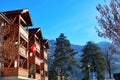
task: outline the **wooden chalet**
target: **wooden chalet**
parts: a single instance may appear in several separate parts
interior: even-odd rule
[[[49,49],[49,47],[48,40],[44,39],[42,42],[42,45],[41,50],[42,48],[41,53],[42,53],[41,56],[42,62],[41,63],[41,67],[40,65],[41,69],[41,74],[42,72],[41,76],[43,77],[43,80],[48,80],[48,65],[47,67],[48,63],[48,57],[47,59],[48,56],[47,49]]]
[[[42,38],[42,34],[40,29],[39,28],[33,29],[28,29],[28,27],[32,26],[32,21],[30,16],[29,11],[28,9],[21,9],[23,10],[18,10],[3,12],[0,13],[0,74],[0,80],[2,79],[3,80],[39,80],[43,79],[44,80],[48,80],[48,75],[46,74],[41,74],[48,71],[47,65],[47,58],[43,57],[45,53],[45,56],[47,56],[47,51],[45,50],[49,48],[49,46],[47,40],[46,41]],[[36,50],[36,52],[35,53],[30,50],[32,49],[30,49],[33,44],[35,44]],[[31,78],[31,66],[32,64],[35,71],[33,76]],[[46,59],[46,62],[42,60]],[[41,67],[42,65],[42,69]]]
[[[36,70],[36,74],[34,74],[34,77],[38,79],[44,80],[48,80],[48,66],[46,65],[48,65],[47,61],[48,63],[47,58],[47,49],[49,49],[48,40],[43,39],[41,31],[39,28],[34,28],[36,29],[29,29],[29,34],[30,32],[29,39],[30,39],[29,43],[29,47],[31,50],[31,47],[35,45],[36,51],[34,54],[30,49],[29,60],[30,61],[29,64],[31,68],[31,65],[34,66],[35,70]],[[39,76],[40,75],[42,76]]]

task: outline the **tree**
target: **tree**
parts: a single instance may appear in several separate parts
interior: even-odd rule
[[[103,5],[99,4],[98,4],[96,8],[100,14],[99,18],[97,15],[96,19],[97,19],[99,24],[101,27],[100,28],[96,28],[97,32],[98,32],[98,36],[110,39],[115,44],[119,47],[120,47],[120,10],[119,12],[120,8],[120,0],[110,0],[110,4],[108,5],[107,3]],[[118,53],[119,55],[119,52],[114,49],[116,48],[111,48],[114,53]]]
[[[49,75],[48,79],[51,80],[59,80],[57,78],[57,74],[54,68],[51,68],[49,71],[48,77]]]
[[[80,59],[82,71],[84,75],[84,79],[86,80],[90,80],[87,78],[90,78],[90,72],[96,72],[97,74],[97,80],[103,80],[104,78],[105,64],[105,63],[101,50],[97,45],[92,42],[87,42],[87,43],[84,47],[82,51],[83,51],[83,54],[81,56],[81,61]]]
[[[29,72],[32,79],[35,74],[36,72],[34,65],[30,65],[30,72]]]
[[[112,77],[113,72],[118,68],[115,66],[115,59],[112,54],[113,53],[109,50],[109,46],[111,46],[111,43],[110,45],[106,44],[105,43],[105,47],[103,48],[105,48],[104,52],[103,56],[104,54],[105,64],[106,68],[106,72],[109,76],[109,78],[113,78]]]
[[[14,61],[17,55],[16,53],[18,52],[18,44],[17,46],[15,42],[17,41],[18,37],[17,36],[18,34],[17,29],[15,24],[7,24],[3,26],[3,25],[0,26],[0,40],[1,38],[0,42],[1,46],[0,47],[0,61],[3,65],[4,63],[4,67],[10,68],[10,67]],[[0,24],[3,24],[1,23],[4,21],[0,20]]]
[[[55,48],[54,61],[53,63],[54,67],[54,68],[56,72],[56,74],[57,72],[59,76],[60,74],[60,79],[63,80],[62,77],[66,77],[65,78],[69,76],[74,74],[76,72],[72,69],[75,69],[72,67],[75,67],[77,65],[74,55],[77,53],[74,51],[75,50],[70,47],[71,45],[68,39],[66,39],[66,35],[65,37],[63,33],[59,34],[61,35],[56,39],[56,43],[55,46],[56,44]]]
[[[112,74],[115,69],[114,63],[113,60],[112,54],[110,54],[109,55],[108,50],[104,55],[105,62],[106,70],[109,75],[110,80],[112,78]]]

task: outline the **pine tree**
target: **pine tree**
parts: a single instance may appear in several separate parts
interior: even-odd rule
[[[74,57],[74,55],[77,53],[74,51],[75,50],[71,48],[71,45],[68,39],[66,39],[66,35],[65,37],[63,33],[59,34],[61,35],[56,39],[56,43],[55,46],[56,44],[55,48],[54,61],[53,65],[54,63],[54,69],[56,70],[57,74],[61,75],[60,76],[60,80],[63,80],[62,77],[66,77],[65,78],[71,74],[71,76],[74,72],[75,73],[73,69],[74,66],[76,66],[76,61]]]
[[[81,58],[82,58],[80,62],[81,62],[81,65],[82,71],[84,75],[84,79],[86,80],[90,80],[90,73],[92,72],[96,72],[97,74],[97,80],[104,80],[104,78],[105,64],[104,59],[100,48],[95,44],[92,42],[87,42],[87,43],[84,47],[82,51],[83,51],[83,55],[82,53]]]

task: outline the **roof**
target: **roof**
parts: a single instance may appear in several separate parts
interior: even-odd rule
[[[44,46],[48,49],[49,49],[49,44],[47,39],[44,39],[43,42]]]
[[[30,28],[29,31],[35,32],[39,31],[40,28]]]
[[[36,35],[38,38],[42,38],[42,33],[40,28],[33,28],[29,29],[29,31],[30,35],[35,34],[36,34]]]
[[[41,29],[39,28],[33,28],[29,29],[30,36],[34,35],[35,33],[36,35],[40,40],[41,37],[41,41],[44,46],[48,49],[49,49],[49,44],[47,39],[43,39]]]
[[[23,25],[24,27],[27,26],[32,26],[32,22],[29,11],[28,9],[20,9],[22,10],[17,10],[9,11],[1,12],[6,15],[5,16],[9,17],[7,18],[14,17],[20,15],[21,15],[25,22],[26,22],[26,26],[25,24]]]

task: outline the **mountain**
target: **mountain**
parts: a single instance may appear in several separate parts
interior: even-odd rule
[[[84,45],[75,45],[75,44],[71,44],[71,46],[78,54],[75,55],[77,61],[78,61],[78,63],[81,63],[79,62],[81,58],[80,57],[82,53],[82,49],[83,49]],[[111,45],[114,45],[111,43],[110,42],[99,42],[99,43],[96,43],[98,45],[98,47],[100,47],[103,53],[106,53],[106,50],[109,50],[107,46],[111,46]],[[120,59],[118,55],[114,54],[113,55],[110,53],[110,51],[109,51],[109,55],[112,55],[113,58],[114,60],[113,59],[115,65],[114,66],[116,66],[116,69],[115,72],[119,72],[119,69],[120,69],[119,66],[120,66]],[[53,59],[53,57],[52,57],[54,53],[54,50],[55,50],[55,40],[49,40],[50,49],[49,50],[50,53],[49,53],[49,59],[51,61],[51,59]],[[83,75],[80,72],[78,72],[78,75],[74,76],[78,78],[76,80],[79,80],[82,77],[80,75]],[[49,65],[50,66],[50,65]],[[76,69],[77,70],[77,69]],[[78,71],[79,71],[79,70]]]
[[[83,47],[84,46],[71,44],[71,46],[74,50],[80,54]],[[55,45],[55,40],[49,40],[50,49],[50,53],[54,53]]]
[[[82,50],[84,46],[85,45],[79,45],[71,44],[71,47],[77,52],[79,53],[75,55],[77,56],[75,57],[80,57],[81,53],[82,55]],[[112,45],[112,43],[106,42],[100,42],[96,44],[101,48],[101,49],[104,53],[105,52],[108,45]],[[49,40],[50,50],[50,54],[53,53],[54,53],[55,45],[55,40]]]

